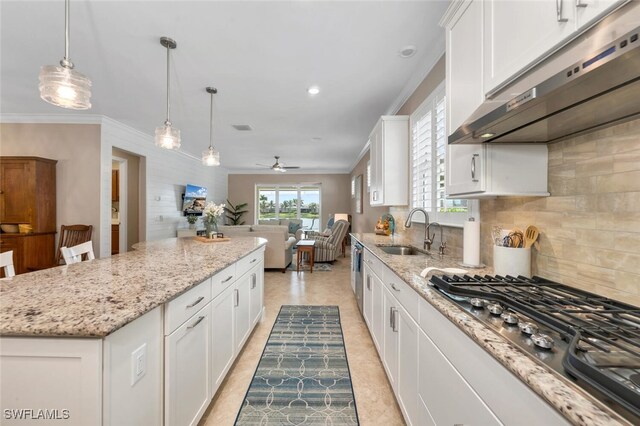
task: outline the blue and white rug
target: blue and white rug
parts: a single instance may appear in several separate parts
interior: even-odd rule
[[[341,326],[338,306],[297,306],[283,305],[278,315],[235,423],[235,425],[359,425]]]

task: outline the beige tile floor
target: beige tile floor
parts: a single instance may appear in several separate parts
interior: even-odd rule
[[[258,324],[208,409],[200,423],[201,426],[221,426],[232,425],[242,402],[281,304],[297,304],[336,305],[340,307],[341,319],[360,423],[362,426],[377,425],[393,426],[405,424],[387,379],[382,365],[363,319],[358,310],[355,297],[350,286],[350,260],[348,256],[335,261],[331,272],[302,272],[298,273],[289,271],[285,273],[269,271],[265,272],[265,299],[266,315],[262,322]]]

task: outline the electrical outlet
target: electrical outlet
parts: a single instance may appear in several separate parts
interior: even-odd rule
[[[146,349],[146,343],[131,353],[131,357],[132,375],[131,386],[133,386],[145,375],[146,371],[146,360],[147,356]]]

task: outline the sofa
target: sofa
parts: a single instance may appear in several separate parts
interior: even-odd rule
[[[300,240],[303,232],[302,227],[303,223],[301,219],[268,219],[264,220],[259,220],[257,224],[262,225],[287,226],[289,230],[289,235],[296,238],[296,240]]]
[[[219,231],[223,233],[225,237],[259,237],[264,238],[268,241],[266,245],[264,264],[264,269],[280,269],[285,272],[293,257],[293,248],[297,242],[296,238],[290,235],[288,226],[272,225],[240,225],[238,226],[224,225],[219,227]]]

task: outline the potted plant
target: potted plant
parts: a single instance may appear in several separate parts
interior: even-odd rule
[[[242,219],[242,215],[248,211],[243,209],[247,208],[248,203],[242,203],[234,206],[227,198],[227,206],[224,207],[226,213],[226,218],[230,221],[230,225],[242,225],[245,223]]]
[[[191,214],[190,214],[186,216],[187,220],[187,221],[189,224],[189,229],[195,229],[196,227],[196,225],[195,225],[198,219],[198,216]]]

